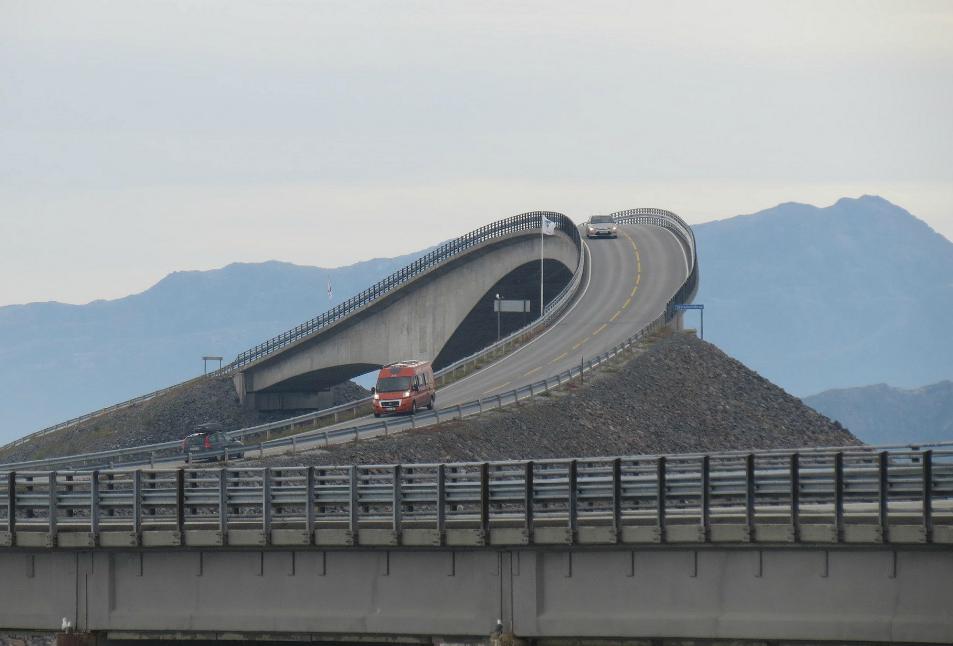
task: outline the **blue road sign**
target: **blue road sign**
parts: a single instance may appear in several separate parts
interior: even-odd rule
[[[683,311],[686,310],[704,310],[704,304],[677,304],[673,306],[675,310]]]

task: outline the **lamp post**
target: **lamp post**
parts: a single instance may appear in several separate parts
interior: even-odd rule
[[[497,312],[497,322],[498,342],[501,337],[501,303],[502,297],[498,292],[495,296],[496,306],[495,308]]]

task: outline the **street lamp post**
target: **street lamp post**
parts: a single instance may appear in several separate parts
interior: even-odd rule
[[[498,342],[501,338],[501,303],[502,297],[498,292],[495,296],[496,302],[497,318],[497,322]]]

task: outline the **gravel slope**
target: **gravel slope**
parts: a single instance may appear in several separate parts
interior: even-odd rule
[[[263,463],[271,465],[466,461],[668,453],[708,450],[747,449],[860,444],[859,440],[837,422],[833,422],[713,346],[689,334],[677,334],[661,340],[625,364],[599,372],[590,383],[535,400],[523,406],[387,438],[288,456],[266,458]]]

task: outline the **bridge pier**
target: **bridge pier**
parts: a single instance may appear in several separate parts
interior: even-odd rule
[[[95,632],[61,632],[55,634],[55,646],[103,646],[106,642],[102,634]]]

